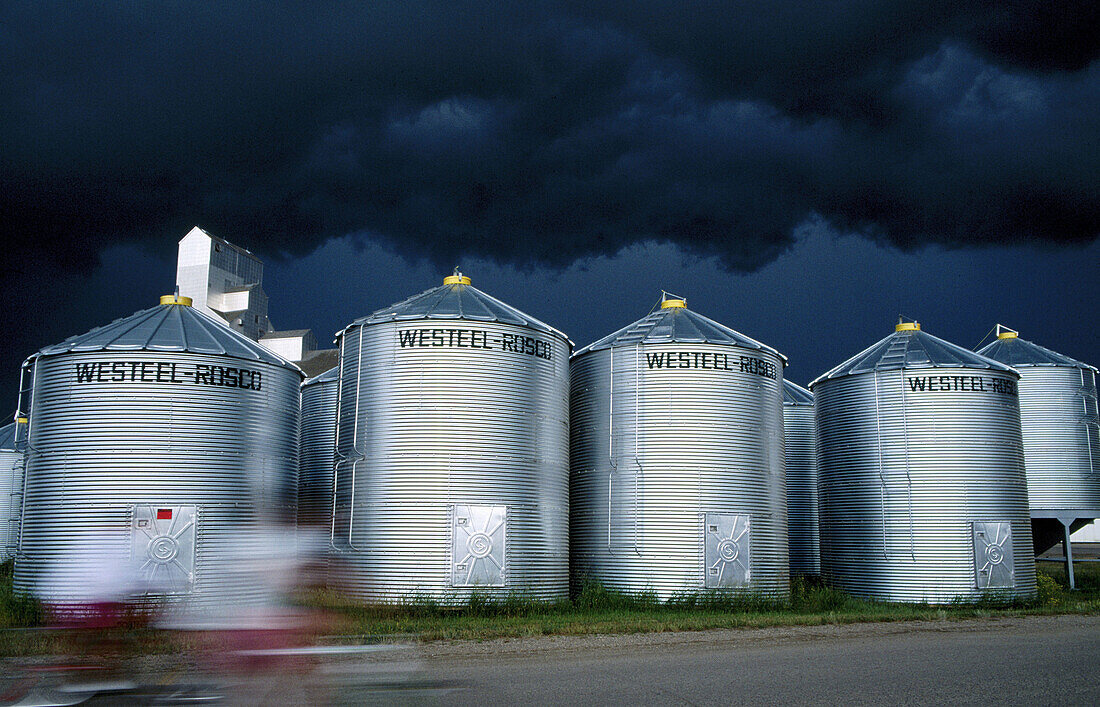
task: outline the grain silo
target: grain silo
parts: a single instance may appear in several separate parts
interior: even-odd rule
[[[818,500],[818,485],[816,461],[816,434],[813,395],[808,390],[784,379],[783,398],[784,442],[790,564],[791,575],[820,575]]]
[[[244,582],[238,564],[264,540],[259,528],[261,517],[293,522],[296,489],[300,370],[291,364],[190,306],[189,297],[166,296],[159,305],[40,351],[27,362],[31,375],[23,530],[15,572],[15,588],[56,604],[88,600],[89,589],[111,578],[115,589],[143,587],[151,593],[189,599],[193,607],[250,601],[259,589]],[[123,582],[121,575],[133,572],[135,582]]]
[[[21,438],[17,443],[17,435],[25,435],[25,426],[13,422],[0,429],[0,562],[5,562],[13,558],[18,545],[19,532],[22,504],[24,468],[22,450],[25,446]]]
[[[817,416],[821,565],[825,581],[854,595],[892,601],[947,602],[957,598],[976,599],[993,590],[1006,596],[1029,597],[1036,591],[1017,391],[1018,374],[1011,368],[923,332],[918,323],[899,323],[895,332],[812,382]]]
[[[782,596],[789,591],[788,551],[781,401],[785,358],[775,350],[686,308],[684,300],[663,298],[659,309],[634,323],[579,350],[571,359],[571,551],[575,582],[596,581],[610,590],[653,593],[661,599],[710,591],[738,591]]]
[[[338,335],[341,348],[336,440],[335,509],[332,538],[342,570],[333,579],[334,588],[358,599],[389,603],[425,598],[459,603],[475,592],[485,597],[519,593],[534,599],[562,598],[568,593],[568,358],[572,344],[564,334],[473,287],[469,278],[455,272],[438,286],[351,323]]]
[[[997,339],[978,352],[983,355],[1014,368],[1020,375],[1018,390],[1029,501],[1035,551],[1040,554],[1060,541],[1068,541],[1069,535],[1100,515],[1100,416],[1097,409],[1096,368],[1018,337],[1017,332],[997,325]]]
[[[333,510],[333,472],[335,461],[335,450],[334,446],[337,390],[339,374],[339,368],[335,367],[302,383],[301,402],[301,422],[298,489],[298,527],[323,527],[329,531]]]

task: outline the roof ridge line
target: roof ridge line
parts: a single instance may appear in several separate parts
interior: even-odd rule
[[[540,319],[519,310],[513,307],[493,296],[471,285],[466,285],[469,289],[473,290],[489,300],[507,310],[512,310],[521,314],[526,318],[545,327],[568,341],[571,341],[565,333]]]
[[[134,327],[132,326],[124,331],[110,332],[111,337],[105,345],[108,346],[117,342],[127,332],[131,331]],[[157,307],[153,307],[143,311],[142,315],[137,324],[143,324],[150,319],[152,319],[156,314]],[[107,328],[114,327],[121,330],[122,326],[128,319],[124,317],[111,323]]]
[[[223,325],[214,320],[208,315],[202,312],[195,310],[195,314],[200,315],[196,318],[200,327],[204,332],[208,334],[215,344],[221,348],[223,354],[229,353],[222,344],[218,341],[218,338],[211,328],[213,326],[224,326],[228,327],[228,325]]]
[[[85,334],[77,334],[70,338],[76,339],[91,333],[98,331],[102,333],[109,333],[111,337],[104,346],[109,346],[117,342],[124,332],[116,333],[109,332],[113,328],[119,328],[129,320],[136,316],[142,317],[133,324],[141,324],[156,315],[159,306],[148,308],[128,317],[121,317],[102,327],[93,329]],[[131,326],[127,331],[131,330],[135,327]],[[74,341],[73,346],[77,343]],[[71,346],[68,350],[72,350]]]
[[[162,309],[158,313],[162,315],[143,345],[143,348],[149,348],[150,343],[165,324],[172,313],[170,309],[164,310],[163,308],[167,305],[158,305],[158,307],[153,309]],[[184,349],[187,349],[186,341],[183,342]],[[181,335],[182,333],[182,325],[181,328]]]

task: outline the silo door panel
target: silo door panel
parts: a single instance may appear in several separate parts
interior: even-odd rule
[[[972,522],[976,578],[977,589],[1011,588],[1015,586],[1014,567],[1011,526],[1008,522]]]
[[[453,505],[452,510],[452,585],[460,587],[500,587],[505,585],[505,554],[507,505]]]
[[[194,580],[195,541],[197,516],[197,507],[193,505],[181,506],[133,505],[132,510],[132,529],[131,556],[148,590],[153,593],[178,594],[191,592]]]
[[[738,587],[747,584],[750,580],[750,516],[745,514],[704,513],[705,576],[705,588]]]

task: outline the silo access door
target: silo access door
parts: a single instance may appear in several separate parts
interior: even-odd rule
[[[453,505],[452,510],[452,587],[473,587],[477,586],[496,587],[505,586],[505,550],[507,515],[507,505]]]
[[[1015,586],[1014,565],[1011,524],[1007,522],[972,522],[976,580],[977,589],[1011,588]]]
[[[704,513],[704,522],[705,588],[739,587],[747,584],[750,580],[750,518],[749,514]]]
[[[197,507],[193,505],[178,506],[141,504],[132,506],[131,558],[138,569],[138,573],[151,594],[185,594],[191,591],[194,581],[195,541],[198,516]]]

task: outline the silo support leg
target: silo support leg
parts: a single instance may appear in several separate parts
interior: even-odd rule
[[[1064,531],[1063,544],[1066,572],[1070,589],[1075,591],[1075,580],[1073,566],[1072,548],[1070,523],[1062,521]]]

